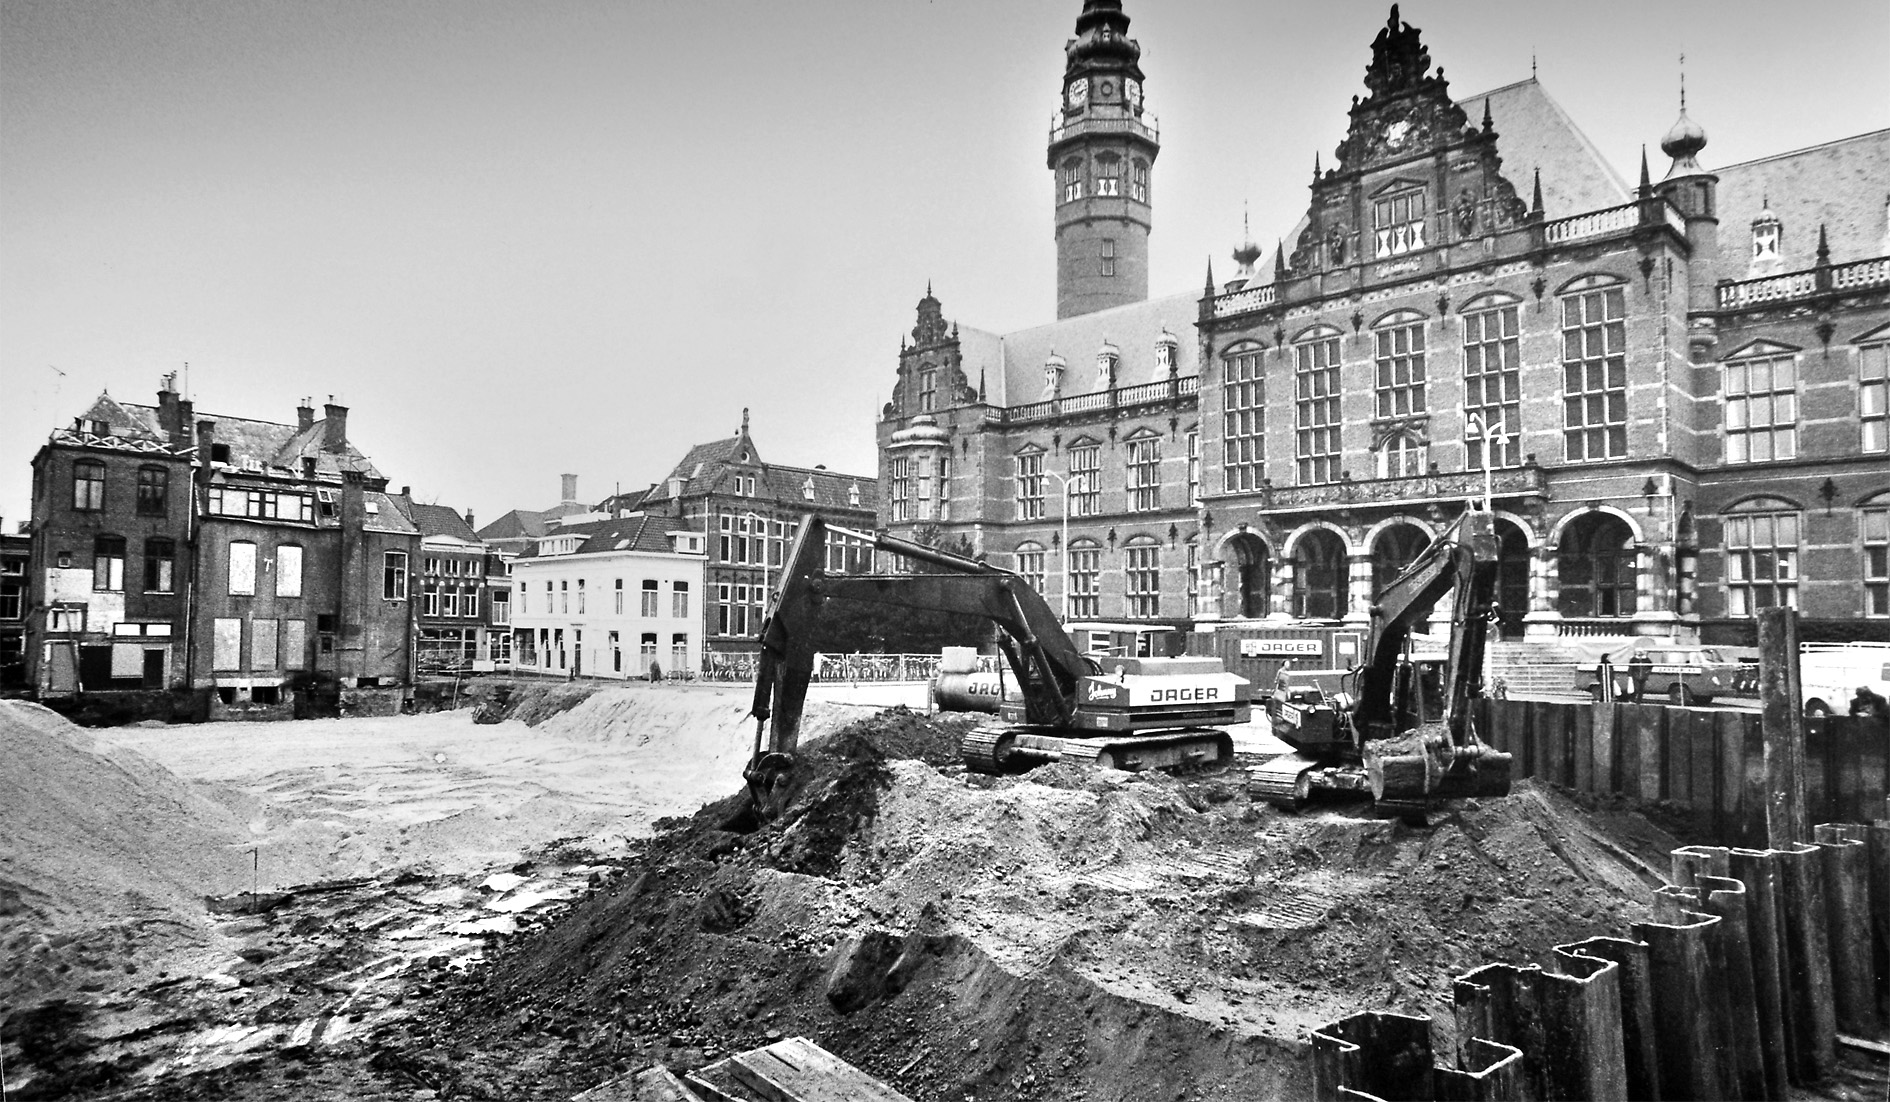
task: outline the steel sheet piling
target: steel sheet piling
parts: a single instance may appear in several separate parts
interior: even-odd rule
[[[1868,851],[1862,828],[1844,824],[1819,824],[1814,829],[1826,890],[1826,912],[1836,1026],[1839,1031],[1858,1037],[1877,1037],[1881,1027],[1876,1000],[1872,958]]]
[[[1762,1102],[1769,1096],[1757,1006],[1750,940],[1748,902],[1744,882],[1734,878],[1702,875],[1696,881],[1705,911],[1722,919],[1719,925],[1709,932],[1709,945],[1724,976],[1723,996],[1719,1001],[1729,1026],[1732,1097]]]
[[[1780,891],[1781,938],[1788,1049],[1792,1080],[1801,1084],[1815,1082],[1827,1076],[1835,1066],[1835,1041],[1836,1029],[1825,900],[1820,851],[1815,845],[1806,844],[1777,849]]]
[[[1539,990],[1545,1045],[1542,1057],[1543,1099],[1608,1101],[1628,1099],[1622,1026],[1620,966],[1614,961],[1558,946],[1555,950],[1558,971],[1545,973]]]
[[[1782,949],[1775,853],[1768,850],[1735,848],[1728,853],[1731,873],[1744,884],[1754,990],[1754,1006],[1758,1022],[1760,1047],[1764,1066],[1765,1099],[1781,1099],[1787,1096],[1789,1080],[1789,1061],[1786,1041],[1782,967]]]
[[[1637,1099],[1658,1099],[1663,1098],[1652,987],[1653,980],[1648,947],[1644,942],[1618,937],[1596,937],[1555,948],[1558,955],[1582,955],[1610,961],[1616,964],[1623,1065],[1626,1097]]]
[[[1721,1019],[1709,1010],[1720,996],[1713,988],[1706,932],[1721,920],[1709,915],[1689,913],[1677,915],[1675,922],[1636,922],[1632,933],[1648,945],[1663,1099],[1713,1100],[1729,1097],[1718,1057]],[[1680,901],[1669,895],[1667,909],[1678,910]]]

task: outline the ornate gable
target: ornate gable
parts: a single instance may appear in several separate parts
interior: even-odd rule
[[[902,342],[898,375],[893,394],[882,415],[884,420],[896,420],[919,413],[972,404],[980,400],[980,395],[963,373],[958,327],[943,317],[941,304],[928,285],[927,294],[918,302],[916,323],[911,332],[911,343]]]
[[[1377,34],[1364,80],[1370,94],[1352,103],[1348,133],[1336,149],[1337,167],[1322,171],[1316,161],[1308,223],[1288,261],[1291,276],[1386,260],[1516,226],[1528,217],[1529,209],[1501,173],[1496,130],[1486,102],[1481,125],[1472,125],[1464,110],[1452,101],[1442,67],[1430,73],[1430,58],[1418,29],[1402,22],[1393,4],[1387,25]]]

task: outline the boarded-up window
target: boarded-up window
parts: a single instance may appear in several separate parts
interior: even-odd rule
[[[277,548],[276,573],[276,596],[281,597],[302,597],[302,572],[303,548],[298,545],[285,545]]]
[[[216,618],[214,622],[213,669],[219,671],[240,669],[241,632],[242,620],[235,618]]]
[[[254,671],[272,671],[279,667],[277,652],[278,632],[278,622],[274,619],[256,619],[251,622],[251,644],[252,650],[250,668]]]
[[[282,640],[282,668],[290,670],[298,670],[307,668],[306,642],[306,620],[285,620],[281,622]]]
[[[229,565],[228,592],[233,595],[253,595],[255,591],[256,561],[256,546],[253,542],[233,541],[229,546]]]
[[[116,679],[142,677],[144,647],[137,643],[114,643],[112,647],[111,676]]]

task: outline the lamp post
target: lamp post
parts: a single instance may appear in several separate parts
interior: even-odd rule
[[[1043,470],[1043,475],[1057,480],[1060,484],[1063,501],[1062,519],[1061,554],[1064,576],[1061,583],[1062,595],[1062,618],[1066,626],[1070,619],[1070,595],[1071,577],[1069,569],[1069,523],[1071,508],[1071,491],[1073,483],[1069,477],[1055,471]]]

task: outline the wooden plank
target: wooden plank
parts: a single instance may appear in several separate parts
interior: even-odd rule
[[[1715,760],[1718,774],[1715,789],[1715,811],[1714,837],[1723,844],[1733,846],[1749,846],[1759,840],[1746,833],[1743,818],[1745,790],[1744,743],[1744,713],[1721,709],[1714,717]]]
[[[1860,769],[1859,816],[1854,821],[1867,823],[1890,815],[1890,809],[1885,805],[1886,796],[1890,796],[1890,721],[1882,720],[1870,721],[1860,719],[1855,721],[1861,730],[1860,747]]]
[[[730,1071],[745,1086],[766,1102],[912,1102],[909,1098],[803,1037],[794,1037],[729,1058]]]
[[[1831,749],[1833,768],[1828,771],[1830,799],[1827,817],[1822,821],[1837,823],[1864,823],[1862,795],[1864,761],[1862,719],[1847,717],[1833,717]]]
[[[1830,822],[1827,794],[1829,790],[1828,779],[1835,755],[1831,751],[1832,735],[1829,718],[1806,718],[1803,725],[1804,737],[1800,759],[1803,763],[1802,775],[1796,794],[1800,811],[1807,823]]]
[[[1615,756],[1617,764],[1617,789],[1622,795],[1636,799],[1641,798],[1641,744],[1632,721],[1628,715],[1626,706],[1618,704],[1605,704],[1600,706],[1609,709],[1612,715],[1613,736],[1616,744]]]
[[[1531,701],[1527,707],[1527,727],[1530,739],[1532,775],[1550,783],[1562,783],[1557,774],[1558,761],[1555,752],[1553,723],[1546,723],[1537,702]]]
[[[1766,608],[1758,613],[1762,713],[1768,793],[1766,802],[1769,846],[1781,849],[1811,841],[1806,785],[1810,778],[1805,759],[1809,751],[1802,706],[1798,612],[1790,608]]]
[[[1717,785],[1715,712],[1703,708],[1691,713],[1687,734],[1690,771],[1689,793],[1693,806],[1692,822],[1705,836],[1712,837],[1717,823]]]
[[[1558,722],[1568,731],[1572,760],[1572,786],[1579,792],[1592,793],[1597,791],[1594,747],[1595,735],[1595,709],[1587,705],[1578,704],[1568,705],[1557,705],[1556,713]]]

